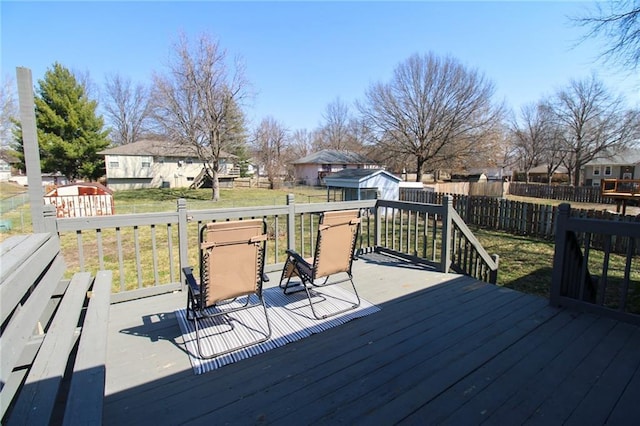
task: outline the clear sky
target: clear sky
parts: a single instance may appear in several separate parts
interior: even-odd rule
[[[524,104],[537,101],[569,83],[571,79],[584,79],[594,71],[612,92],[624,94],[630,106],[640,106],[640,75],[618,70],[597,60],[601,45],[595,40],[577,44],[585,30],[574,26],[567,17],[583,12],[589,3],[572,2],[460,1],[368,2],[277,2],[215,1],[171,2],[167,1],[37,2],[3,0],[0,4],[1,21],[2,77],[15,78],[15,67],[20,66],[31,68],[35,85],[55,61],[75,72],[88,73],[98,89],[103,88],[105,74],[117,73],[136,82],[149,83],[153,72],[164,72],[174,42],[182,31],[193,40],[204,31],[218,40],[230,57],[239,56],[245,60],[247,76],[256,95],[247,112],[253,126],[265,116],[272,116],[290,129],[314,129],[320,124],[327,105],[338,98],[348,105],[364,96],[366,89],[373,83],[390,81],[394,68],[413,54],[432,52],[438,55],[451,55],[467,66],[483,72],[496,86],[496,100],[503,100],[516,111]]]

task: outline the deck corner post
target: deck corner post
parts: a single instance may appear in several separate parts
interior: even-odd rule
[[[569,203],[562,203],[559,207],[555,227],[555,248],[552,268],[552,272],[550,294],[550,304],[553,306],[560,306],[560,300],[564,267],[564,261],[566,249],[566,239],[567,227],[571,208]]]
[[[499,267],[499,255],[494,253],[491,257],[495,263],[496,268],[495,270],[491,270],[489,276],[489,283],[493,284],[497,284],[497,280]]]
[[[188,221],[186,200],[183,198],[177,199],[178,225],[179,251],[180,272],[182,268],[188,266],[188,229],[187,225]],[[181,274],[181,290],[185,291],[185,278],[182,271]]]
[[[448,273],[451,263],[451,252],[450,247],[452,236],[452,223],[451,212],[453,209],[453,197],[450,195],[445,195],[442,202],[443,209],[442,226],[441,256],[441,272]]]
[[[287,249],[291,250],[295,250],[295,199],[294,194],[287,194],[286,202],[288,207],[287,228]]]
[[[43,231],[57,235],[57,211],[55,205],[48,204],[43,206]]]

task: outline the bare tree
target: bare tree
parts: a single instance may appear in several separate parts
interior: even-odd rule
[[[281,180],[282,176],[286,171],[287,157],[287,131],[283,124],[279,122],[272,117],[268,117],[263,119],[254,132],[252,139],[252,144],[258,160],[268,178],[272,188],[276,188]]]
[[[221,169],[221,159],[228,152],[233,152],[236,146],[245,142],[244,125],[244,115],[241,109],[242,104],[248,95],[248,83],[244,75],[244,68],[238,60],[231,69],[227,63],[227,53],[219,44],[207,35],[202,35],[192,50],[186,38],[182,36],[176,45],[173,60],[169,65],[168,74],[154,76],[154,118],[162,125],[164,132],[184,150],[190,152],[204,164],[204,172],[212,183],[212,200],[219,200],[220,192],[218,175]]]
[[[9,76],[4,76],[0,90],[0,147],[3,148],[7,147],[13,139],[12,131],[14,128],[14,122],[17,116],[18,112],[15,90],[15,81]]]
[[[122,77],[118,74],[114,74],[106,77],[106,101],[104,107],[107,117],[112,127],[111,136],[112,142],[117,145],[128,144],[136,141],[145,133],[149,131],[152,110],[148,90],[141,84],[133,85],[130,79]]]
[[[388,156],[405,159],[411,157],[415,164],[416,180],[420,181],[425,164],[438,162],[452,155],[460,158],[473,155],[475,144],[482,139],[500,122],[502,110],[493,106],[491,99],[495,91],[493,84],[477,71],[468,69],[451,57],[440,58],[431,53],[426,55],[413,55],[397,67],[390,82],[374,84],[367,90],[364,103],[358,105],[359,110],[376,137],[376,142]]]
[[[639,110],[625,109],[623,97],[612,95],[594,75],[582,81],[572,80],[566,88],[558,91],[551,100],[549,105],[552,116],[561,133],[566,151],[565,165],[569,168],[573,178],[573,184],[577,186],[581,180],[580,170],[585,164],[595,159],[610,156],[628,147],[636,138],[640,137],[640,114]]]
[[[543,102],[527,104],[521,107],[519,120],[514,120],[511,126],[511,132],[513,139],[516,152],[520,165],[525,173],[527,182],[530,182],[530,170],[547,160],[546,152],[550,141],[552,122],[549,110]]]
[[[336,98],[334,101],[327,105],[323,118],[326,123],[320,128],[321,146],[323,148],[339,150],[354,150],[352,145],[354,141],[354,138],[350,131],[351,130],[349,125],[351,119],[348,105],[343,102],[340,98]]]
[[[313,149],[312,138],[311,134],[305,129],[299,129],[294,131],[291,135],[289,144],[292,157],[294,160],[305,157],[311,153]]]
[[[597,2],[591,12],[585,16],[573,18],[579,25],[589,28],[586,38],[593,38],[599,36],[604,36],[607,46],[601,55],[606,59],[618,63],[622,66],[633,70],[637,69],[640,62],[640,0],[621,0],[606,2]]]

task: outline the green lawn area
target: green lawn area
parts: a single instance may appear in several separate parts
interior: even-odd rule
[[[474,234],[489,254],[497,254],[499,258],[498,284],[516,290],[545,297],[549,296],[554,249],[554,241],[545,241],[524,236],[517,236],[502,232],[492,231],[484,229],[473,229]]]

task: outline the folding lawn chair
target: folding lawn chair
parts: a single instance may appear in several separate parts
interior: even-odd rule
[[[315,319],[321,319],[339,314],[357,308],[360,304],[360,299],[352,278],[352,265],[360,220],[360,210],[354,210],[338,211],[326,212],[321,215],[319,224],[315,250],[313,258],[307,260],[293,250],[287,250],[288,257],[285,263],[279,285],[287,295],[305,289]],[[350,281],[354,293],[355,299],[349,307],[332,312],[328,314],[318,315],[314,306],[317,302],[312,301],[312,288],[317,287],[325,287]],[[299,280],[291,280],[295,277],[299,277]]]
[[[183,268],[188,289],[187,310],[186,314],[188,320],[194,321],[198,353],[201,358],[211,358],[266,341],[271,336],[271,327],[263,297],[263,281],[269,281],[264,274],[264,267],[267,237],[266,224],[262,219],[235,221],[208,223],[200,229],[200,283],[195,280],[191,266]],[[230,313],[252,308],[261,305],[266,321],[267,329],[264,336],[254,341],[237,345],[210,355],[204,355],[201,347],[200,322],[206,318],[216,318],[221,320]],[[246,301],[241,306],[235,299],[245,297]]]

